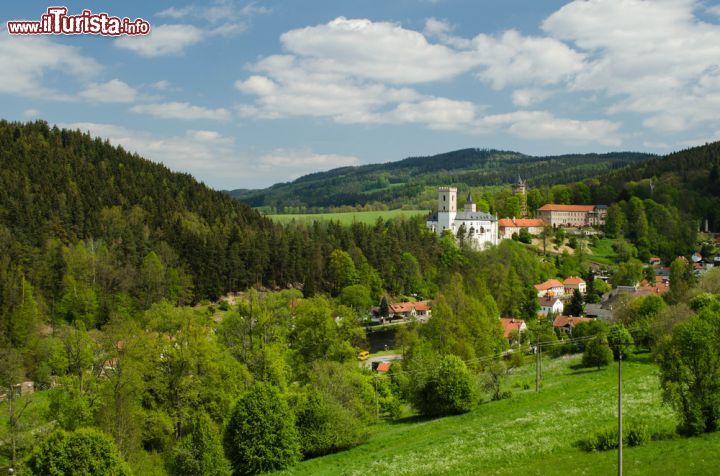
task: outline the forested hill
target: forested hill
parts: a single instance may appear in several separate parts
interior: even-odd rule
[[[712,231],[720,231],[720,141],[680,151],[661,157],[655,158],[597,178],[597,180],[589,181],[591,193],[596,203],[611,203],[629,200],[633,197],[675,207],[703,225],[706,218]]]
[[[499,185],[505,186],[516,181],[519,175],[533,186],[549,185],[574,182],[604,174],[627,165],[636,163],[655,157],[647,154],[625,152],[602,154],[566,155],[546,157],[534,157],[515,152],[483,149],[465,149],[432,156],[408,158],[397,162],[340,168],[324,172],[307,175],[289,183],[280,183],[263,190],[233,190],[230,194],[254,207],[269,206],[279,211],[286,207],[328,207],[346,205],[361,205],[377,202],[382,203],[391,208],[398,208],[404,205],[413,205],[420,208],[429,208],[434,202],[434,186],[453,184],[463,188],[471,187]]]
[[[257,285],[284,287],[305,283],[307,292],[327,292],[333,288],[328,263],[334,249],[353,250],[353,257],[375,281],[374,290],[398,291],[401,285],[394,276],[404,251],[412,249],[416,258],[428,266],[438,264],[438,243],[431,234],[418,233],[419,224],[402,220],[368,226],[341,227],[336,224],[285,226],[275,224],[239,201],[197,182],[191,175],[180,174],[82,132],[50,127],[42,121],[26,124],[0,121],[0,338],[8,316],[31,285],[48,315],[72,321],[80,317],[92,326],[122,308],[143,309],[162,299],[181,304],[216,298],[224,294]]]
[[[172,232],[169,228],[173,222],[180,220],[201,220],[208,225],[262,226],[264,220],[250,208],[197,182],[191,175],[172,172],[163,165],[152,162],[113,146],[99,138],[93,138],[81,132],[49,127],[44,121],[25,124],[0,121],[0,157],[2,161],[0,176],[0,222],[22,241],[32,244],[41,244],[51,235],[71,242],[112,232],[108,228],[114,218],[132,223],[132,216],[112,217],[107,208],[118,206],[125,210],[138,206],[144,222],[152,233],[160,233],[159,238],[164,239]]]

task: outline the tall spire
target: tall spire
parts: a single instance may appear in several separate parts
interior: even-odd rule
[[[474,203],[471,194],[471,192],[469,192],[467,196],[466,203],[470,204]]]

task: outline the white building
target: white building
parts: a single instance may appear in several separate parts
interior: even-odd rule
[[[490,244],[494,245],[498,244],[498,224],[496,216],[477,210],[470,194],[469,193],[463,211],[457,212],[457,187],[439,187],[438,192],[438,212],[427,221],[426,227],[440,235],[446,230],[450,230],[456,237],[464,224],[465,239],[477,249],[482,249]]]

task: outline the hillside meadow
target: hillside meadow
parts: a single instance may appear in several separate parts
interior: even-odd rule
[[[288,214],[266,215],[266,217],[276,222],[283,224],[289,223],[294,221],[300,223],[311,223],[315,221],[336,221],[343,225],[349,225],[356,222],[372,225],[376,223],[378,219],[387,220],[401,217],[408,218],[419,215],[425,215],[429,214],[430,210],[399,210],[355,212],[329,213],[309,214]]]
[[[617,364],[600,370],[577,369],[581,356],[544,360],[542,389],[535,393],[533,363],[522,367],[507,379],[506,387],[513,392],[510,399],[484,403],[468,414],[431,420],[419,420],[413,417],[376,426],[368,442],[351,450],[303,462],[282,474],[339,475],[516,474],[562,474],[605,475],[616,473],[617,451],[587,453],[574,446],[577,441],[597,430],[615,425],[617,416]],[[664,436],[661,440],[648,442],[644,446],[624,449],[624,466],[626,474],[716,474],[720,437],[718,433],[690,439],[673,437],[675,418],[669,407],[662,404],[656,367],[648,354],[643,354],[623,363],[625,425],[635,421],[643,421],[652,433]]]

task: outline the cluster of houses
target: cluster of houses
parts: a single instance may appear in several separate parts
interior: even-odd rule
[[[415,320],[421,322],[425,322],[432,316],[432,307],[429,301],[419,301],[415,302],[401,302],[388,304],[388,316],[382,316],[380,307],[373,307],[371,310],[371,324],[384,324],[389,322],[406,321]]]

